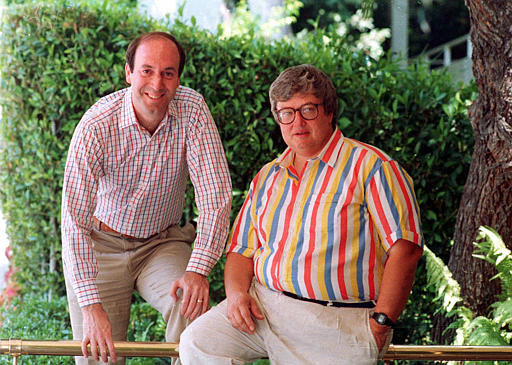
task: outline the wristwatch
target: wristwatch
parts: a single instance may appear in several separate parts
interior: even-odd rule
[[[374,312],[371,316],[379,325],[383,325],[393,328],[395,324],[385,313],[378,312]]]

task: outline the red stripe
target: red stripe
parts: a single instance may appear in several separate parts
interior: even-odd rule
[[[310,239],[308,243],[309,246],[304,259],[304,282],[309,298],[316,298],[312,284],[312,279],[311,275],[312,269],[312,255],[315,248],[316,240],[316,225],[318,212],[320,205],[315,203],[311,219],[310,235]],[[333,169],[327,166],[327,171],[325,176],[323,180],[323,183],[319,191],[319,194],[324,194],[327,187],[331,177]]]
[[[372,197],[373,198],[375,207],[377,211],[378,217],[384,230],[386,235],[386,239],[388,238],[391,233],[391,229],[385,215],[383,206],[382,205],[380,199],[374,179],[372,179],[370,183],[370,189]]]
[[[389,160],[389,156],[388,156],[382,152],[382,151],[375,147],[371,145],[364,143],[365,142],[355,141],[357,142],[363,146],[367,148],[377,154],[379,158],[385,162],[386,162]]]
[[[374,232],[374,228],[373,224],[369,224],[369,228],[371,240],[369,258],[368,276],[369,294],[369,299],[375,299],[375,265],[376,249],[375,244],[373,240]]]
[[[228,250],[228,253],[232,251],[234,246],[237,244],[240,231],[241,227],[241,223],[239,220],[235,225],[231,237],[232,237],[230,246]],[[245,217],[246,215],[247,219],[251,219],[249,214],[242,214],[242,212],[245,212],[247,205],[252,198],[248,200],[249,196],[250,195],[248,195],[244,202],[239,214],[240,220],[244,215]],[[254,188],[257,184],[261,171],[262,170],[260,170],[253,179],[251,183],[250,194],[254,194]]]
[[[238,238],[240,233],[240,229],[242,224],[240,224],[241,222],[240,221],[235,224],[234,229],[232,235],[231,243],[227,251],[230,252],[232,251],[234,247],[238,244]],[[251,219],[249,214],[242,214],[245,210],[249,201],[248,197],[244,202],[240,212],[240,220],[244,215],[247,219]]]
[[[337,274],[340,292],[343,299],[348,299],[348,295],[345,283],[344,273],[344,269],[346,261],[346,257],[345,252],[348,238],[347,235],[348,220],[347,209],[343,208],[341,213],[340,220],[341,227],[340,232],[340,240],[338,261]],[[354,167],[352,179],[347,190],[347,195],[345,200],[343,203],[343,207],[347,207],[352,202],[354,190],[356,186],[362,163],[367,152],[366,150],[361,150],[361,153]]]
[[[270,198],[272,194],[273,190],[273,186],[274,186],[276,181],[279,176],[279,173],[275,173],[273,179],[273,181],[267,189],[266,193],[267,197],[266,200],[266,204],[261,214],[258,218],[258,225],[259,225],[258,229],[262,237],[263,242],[268,242],[267,238],[265,228],[264,230],[263,223],[264,219],[261,217],[267,217],[267,209],[269,208]],[[274,270],[276,269],[274,263],[271,267],[271,271],[270,275],[274,283],[278,284],[278,280],[275,276]],[[273,283],[268,283],[269,287]],[[283,290],[282,288],[279,290]]]
[[[403,176],[398,170],[396,163],[393,162],[395,161],[391,161],[390,165],[396,176],[401,190],[405,201],[407,205],[407,211],[412,213],[413,209],[411,199],[404,181],[403,180]],[[412,227],[416,227],[414,220],[413,214],[409,214],[409,225],[412,229]]]
[[[341,139],[341,132],[338,130],[337,130],[333,139],[328,147],[328,148],[322,159],[326,164],[330,159],[337,145],[339,140]]]
[[[288,236],[289,236],[291,215],[292,215],[294,207],[297,197],[298,188],[299,184],[294,182],[293,181],[291,190],[292,196],[285,213],[285,224],[283,228],[283,235],[278,243],[278,249],[274,255],[274,259],[272,261],[271,270],[270,274],[273,281],[276,285],[276,289],[280,290],[284,290],[279,281],[280,267],[279,263],[280,263]]]

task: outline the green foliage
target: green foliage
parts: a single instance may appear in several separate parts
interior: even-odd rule
[[[495,266],[498,272],[494,279],[500,279],[502,286],[502,292],[497,302],[491,305],[492,310],[488,318],[479,316],[475,318],[472,312],[462,304],[459,285],[452,277],[451,273],[444,263],[426,247],[425,252],[427,258],[428,280],[429,284],[435,288],[438,294],[436,300],[441,304],[440,311],[451,317],[455,317],[455,322],[449,327],[456,328],[457,334],[454,345],[495,346],[508,346],[512,338],[512,328],[510,324],[512,320],[512,300],[510,296],[512,287],[510,285],[512,278],[512,255],[496,231],[489,227],[480,227],[477,240],[474,244],[476,248],[474,256],[489,262]],[[505,362],[495,362],[487,361],[474,364],[484,364],[507,363]]]
[[[511,252],[507,247],[497,232],[491,228],[483,226],[479,230],[477,240],[474,244],[476,248],[473,253],[473,256],[486,261],[497,267],[498,274],[490,280],[500,278],[502,292],[499,298],[501,300],[505,300],[508,298],[512,297],[512,257]]]
[[[59,297],[52,299],[47,296],[40,296],[33,293],[28,293],[22,297],[16,297],[3,308],[0,318],[0,339],[19,338],[26,340],[71,340],[72,336],[66,297]],[[127,341],[165,341],[165,324],[161,315],[137,295],[131,308],[131,318],[127,335]],[[24,356],[19,359],[24,364],[74,364],[73,358],[64,356]],[[140,365],[171,364],[171,359],[165,358],[127,358],[127,365]],[[7,356],[1,356],[0,364],[12,364],[12,359]]]
[[[152,307],[147,303],[137,294],[134,297],[134,301],[131,306],[130,321],[127,336],[128,341],[146,342],[155,341],[161,341],[165,339],[165,332],[166,324],[161,315]]]
[[[470,310],[461,304],[462,298],[460,295],[460,287],[450,271],[443,261],[432,252],[429,248],[425,246],[424,251],[426,258],[427,276],[429,285],[433,287],[437,295],[434,300],[441,303],[438,311],[443,313],[448,317],[453,317],[454,321],[446,330],[452,328],[456,329],[456,337],[453,344],[462,345],[467,335],[466,330],[473,319],[474,315]]]
[[[105,2],[92,9],[67,2],[9,6],[2,24],[0,46],[4,51],[0,54],[2,123],[0,127],[0,199],[7,222],[7,231],[14,250],[14,264],[19,270],[16,276],[24,292],[48,293],[50,287],[58,296],[64,293],[60,254],[60,208],[62,173],[72,132],[82,115],[98,98],[124,86],[124,52],[130,40],[146,30],[170,29],[182,43],[189,57],[180,82],[203,94],[217,123],[230,167],[234,189],[232,219],[240,208],[251,180],[261,166],[276,157],[284,148],[279,129],[270,112],[268,89],[271,83],[284,68],[301,63],[312,63],[324,70],[332,79],[338,92],[340,103],[339,125],[345,135],[376,145],[398,160],[413,177],[422,214],[426,241],[440,256],[447,255],[459,199],[471,157],[472,134],[466,113],[467,104],[475,97],[474,85],[457,91],[446,74],[438,72],[431,73],[425,65],[413,65],[406,72],[386,56],[378,60],[350,50],[344,38],[322,30],[309,33],[299,40],[283,40],[270,43],[252,33],[222,39],[207,32],[178,22],[164,26],[142,17],[125,7],[107,6]],[[425,314],[431,310],[430,293],[415,287],[411,300],[414,305],[402,318],[404,328],[425,328]],[[134,323],[133,338],[156,338],[161,335],[159,317],[144,307],[134,308],[143,320]],[[216,303],[224,298],[221,262],[211,275],[212,301]],[[185,216],[192,220],[197,214],[190,191]],[[414,340],[420,340],[425,333],[414,332]],[[420,275],[426,271],[420,266]]]
[[[131,307],[130,321],[127,334],[127,341],[148,342],[161,342],[165,341],[165,332],[166,324],[161,314],[144,301],[140,296],[136,294]],[[126,362],[129,365],[143,365],[166,364],[171,364],[171,359],[167,358],[142,358],[128,358]]]
[[[68,340],[72,338],[71,329],[69,322],[69,315],[67,309],[67,301],[65,297],[54,298],[52,299],[47,296],[33,293],[29,293],[22,298],[18,297],[14,298],[2,311],[0,318],[0,339],[18,338],[32,340]],[[75,364],[71,357],[59,356],[22,356],[21,364]],[[12,358],[5,356],[0,356],[0,364],[12,364]]]
[[[106,8],[91,12],[82,7],[71,7],[65,3],[59,6],[53,5],[32,4],[28,6],[12,6],[7,10],[2,27],[2,35],[0,46],[4,51],[0,58],[2,74],[0,97],[2,112],[0,164],[3,168],[0,175],[2,209],[7,221],[7,232],[13,247],[14,265],[20,269],[15,276],[23,286],[45,292],[53,288],[60,296],[65,292],[60,262],[60,200],[63,170],[71,133],[87,106],[95,102],[99,96],[109,93],[123,85],[124,53],[129,42],[136,34],[157,26],[117,7],[118,16],[111,16]]]

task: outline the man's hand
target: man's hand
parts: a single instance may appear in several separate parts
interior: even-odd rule
[[[259,320],[265,319],[259,308],[254,298],[248,293],[241,292],[228,296],[227,301],[227,315],[233,327],[249,334],[253,334],[255,329],[255,325],[253,317]]]
[[[112,336],[112,330],[110,322],[101,304],[97,303],[82,308],[83,324],[82,354],[87,358],[88,354],[87,347],[90,343],[92,357],[97,361],[99,361],[100,355],[103,362],[107,363],[109,353],[112,362],[116,362],[116,356]],[[101,352],[98,355],[98,346]]]
[[[387,340],[387,338],[391,330],[388,326],[378,324],[375,320],[371,319],[370,320],[370,328],[377,345],[379,353],[379,355],[385,345]]]
[[[178,297],[177,293],[178,289],[182,288],[182,293],[181,314],[187,319],[192,320],[198,316],[205,313],[208,309],[209,303],[209,284],[207,278],[200,274],[193,272],[185,272],[182,277],[173,282],[171,287],[170,294],[177,303]]]

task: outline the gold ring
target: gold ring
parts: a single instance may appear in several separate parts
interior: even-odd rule
[[[198,299],[197,302],[197,303],[201,303],[204,301],[202,299]]]

